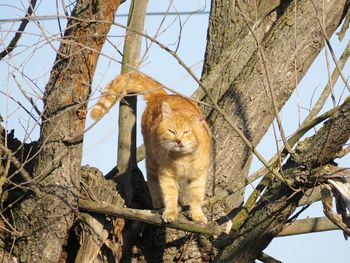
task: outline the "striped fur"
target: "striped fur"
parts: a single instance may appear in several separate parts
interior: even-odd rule
[[[96,120],[100,119],[121,99],[127,94],[142,94],[146,100],[150,100],[149,99],[154,96],[162,96],[167,95],[161,84],[154,80],[142,74],[132,72],[134,73],[127,73],[120,75],[110,82],[105,89],[100,99],[92,109],[91,114],[92,119]]]
[[[211,161],[211,138],[208,126],[198,105],[190,100],[178,95],[168,95],[158,82],[147,76],[137,73],[127,73],[119,76],[108,85],[101,98],[91,111],[92,118],[99,119],[119,100],[128,93],[142,93],[147,102],[142,118],[141,125],[145,148],[147,176],[147,184],[151,195],[154,208],[165,207],[162,217],[165,222],[174,221],[178,216],[178,203],[180,184],[185,186],[187,191],[191,194],[191,218],[195,221],[208,222],[202,210],[202,206],[205,194],[205,189],[207,174]]]

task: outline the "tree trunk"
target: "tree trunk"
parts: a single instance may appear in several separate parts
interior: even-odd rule
[[[228,1],[222,0],[212,0],[208,32],[208,39],[202,75],[202,83],[209,91],[214,99],[207,95],[203,89],[198,89],[193,96],[208,103],[219,105],[233,124],[229,124],[216,110],[203,107],[213,134],[213,163],[207,185],[207,198],[216,196],[226,189],[233,195],[206,208],[208,219],[221,225],[227,222],[235,224],[225,239],[209,240],[202,235],[158,226],[143,225],[139,223],[117,226],[102,215],[96,216],[97,221],[87,214],[81,213],[80,219],[85,220],[81,225],[82,236],[87,242],[82,245],[77,258],[82,261],[90,260],[83,249],[88,249],[92,258],[104,254],[98,250],[107,239],[116,246],[109,247],[114,258],[122,261],[157,262],[254,262],[264,249],[278,233],[294,211],[304,192],[315,185],[316,179],[322,181],[323,166],[330,163],[350,136],[350,102],[346,101],[316,134],[299,145],[283,167],[283,174],[291,181],[289,186],[271,175],[265,177],[259,188],[266,190],[244,219],[235,218],[243,201],[244,188],[252,159],[252,150],[230,126],[237,125],[254,149],[276,117],[272,93],[277,112],[281,109],[324,45],[324,37],[316,14],[321,14],[327,36],[332,35],[349,9],[350,0],[332,0],[288,1],[272,0],[261,1],[245,0]],[[14,241],[14,253],[19,262],[62,262],[71,260],[62,249],[66,246],[71,227],[78,217],[78,202],[80,190],[82,145],[88,99],[90,95],[92,81],[99,54],[120,1],[78,0],[68,24],[57,55],[45,93],[40,137],[33,160],[25,166],[26,173],[15,165],[15,158],[10,162],[11,152],[16,150],[18,146],[3,146],[6,134],[0,125],[0,150],[8,148],[10,153],[1,151],[0,173],[8,174],[8,169],[16,168],[25,180],[32,178],[25,198],[10,211],[16,235],[8,244]],[[136,98],[128,99],[131,104],[121,106],[120,137],[118,157],[119,174],[115,168],[106,177],[99,176],[99,203],[114,198],[116,207],[122,207],[123,201],[118,194],[112,195],[114,184],[105,184],[105,177],[113,178],[126,201],[126,206],[144,208],[147,201],[147,190],[141,174],[136,166],[135,121]],[[136,38],[136,47],[129,53],[124,49],[125,64],[134,68],[138,66],[139,36],[129,31],[126,39]],[[140,20],[136,31],[142,31],[143,24]],[[145,15],[141,7],[137,16]],[[0,175],[0,186],[6,177]],[[138,249],[130,251],[135,242]],[[98,187],[90,186],[90,190]]]
[[[91,90],[91,84],[99,54],[111,24],[107,22],[96,22],[96,20],[109,21],[113,20],[119,1],[90,1],[82,0],[77,2],[72,14],[73,19],[69,19],[64,38],[61,43],[54,66],[52,70],[50,79],[45,89],[44,104],[38,154],[36,158],[33,176],[38,183],[40,191],[39,195],[29,195],[14,211],[14,218],[13,222],[18,230],[22,233],[21,237],[16,239],[15,252],[21,262],[58,262],[61,256],[62,246],[66,243],[68,231],[77,215],[77,203],[79,195],[80,181],[80,167],[82,152],[82,138],[85,122],[87,103]],[[61,154],[65,155],[58,165],[54,167],[55,159]]]
[[[322,184],[322,180],[327,180],[328,171],[332,169],[323,166],[330,163],[336,156],[343,146],[350,139],[350,101],[346,100],[335,113],[331,119],[325,123],[323,127],[314,135],[299,144],[295,150],[295,154],[291,157],[283,167],[283,172],[285,177],[292,178],[294,183],[292,188],[275,178],[269,187],[268,187],[245,223],[239,231],[230,233],[229,238],[232,243],[225,248],[217,257],[216,262],[234,262],[245,263],[254,262],[257,257],[280,231],[296,208],[299,201],[303,195],[307,188],[313,189],[316,183]]]
[[[230,2],[217,0],[213,0],[211,10],[208,33],[208,42],[202,78],[203,84],[209,89],[219,105],[231,118],[255,147],[259,142],[271,124],[275,117],[264,69],[258,48],[257,40],[265,57],[272,90],[275,95],[277,107],[279,111],[295,89],[295,80],[299,82],[324,45],[322,31],[315,17],[316,13],[311,1],[282,1],[261,1],[257,7],[253,5],[255,1],[236,1]],[[235,210],[242,202],[244,185],[251,163],[252,153],[244,142],[236,135],[232,129],[218,113],[211,109],[207,109],[208,120],[212,129],[214,140],[214,154],[215,158],[211,175],[208,181],[208,195],[214,195],[224,189],[230,189],[237,194],[232,195],[223,202],[215,205],[210,212],[214,220],[226,221],[235,214]],[[210,261],[213,256],[213,247],[201,238],[177,231],[167,229],[166,238],[168,245],[164,252],[163,260],[169,262],[179,258],[190,260]],[[348,9],[348,0],[324,2],[325,26],[328,36],[332,35]],[[195,97],[211,103],[202,90],[195,92]],[[322,8],[323,1],[314,1],[319,13]],[[297,39],[293,38],[295,30],[304,34],[296,34]],[[295,73],[294,62],[298,67]],[[251,33],[249,27],[253,29],[254,34]],[[296,22],[294,19],[296,6]]]

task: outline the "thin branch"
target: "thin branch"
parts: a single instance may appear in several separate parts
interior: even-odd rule
[[[251,175],[240,185],[229,186],[228,188],[217,193],[212,197],[208,199],[204,202],[204,206],[209,207],[235,193],[248,185],[252,183],[259,178],[268,174],[269,170],[264,166],[255,172]],[[312,120],[299,130],[288,140],[290,145],[293,147],[305,133],[323,121],[333,116],[340,107],[336,107]],[[271,167],[277,167],[277,155],[276,155],[270,159],[269,163]],[[348,146],[344,151],[340,151],[338,155],[347,154],[350,150]],[[301,206],[304,205],[304,199],[299,205]],[[311,201],[312,200],[306,201],[305,200],[305,204]]]
[[[310,121],[306,124],[297,130],[297,132],[292,135],[288,141],[289,144],[293,147],[300,139],[303,136],[311,129],[325,120],[333,116],[334,113],[338,110],[339,110],[339,106],[330,110],[316,118]],[[255,172],[247,178],[247,184],[251,183],[267,173],[268,171],[265,166]],[[278,155],[277,154],[269,160],[269,165],[270,163],[271,167],[276,167],[276,163],[278,159]],[[282,162],[286,156],[283,152],[284,148],[282,151]]]
[[[330,83],[336,83],[337,80],[339,76],[339,71],[338,69],[334,69],[331,75],[331,77],[329,81],[325,87],[324,88],[322,92],[310,113],[308,115],[304,120],[301,125],[301,127],[302,127],[319,113],[327,99],[331,91],[331,87]],[[350,41],[349,41],[342,54],[339,59],[337,64],[339,65],[340,69],[343,69],[350,55]]]
[[[27,94],[24,89],[23,89],[21,85],[14,74],[11,74],[17,85],[19,89],[23,95],[30,103],[31,104],[38,115],[39,116],[43,115],[42,114],[38,108],[37,107],[33,99],[29,96]]]
[[[327,70],[328,78],[328,80],[327,87],[329,84],[331,97],[333,103],[333,107],[337,106],[336,105],[336,101],[333,90],[334,86],[331,78],[331,72],[330,74],[331,70],[330,67],[328,51],[326,47],[325,50],[325,54]],[[326,40],[325,43],[326,45]]]
[[[16,46],[21,36],[29,21],[29,19],[28,19],[32,14],[34,10],[37,0],[31,0],[31,1],[27,10],[27,12],[25,16],[21,21],[22,21],[15,35],[8,45],[0,54],[0,60],[1,60],[10,53],[11,53]]]
[[[262,262],[265,263],[282,263],[282,262],[263,252],[262,251],[260,255],[258,255],[257,259]]]
[[[170,223],[164,223],[162,219],[160,214],[156,211],[148,210],[143,210],[120,207],[102,202],[97,202],[80,199],[79,204],[80,209],[85,210],[96,213],[100,213],[121,218],[136,220],[156,225],[166,226],[167,227],[185,231],[189,232],[198,233],[208,237],[212,237],[218,234],[219,232],[215,225],[207,225],[200,223],[186,220],[182,219],[178,219]]]
[[[25,170],[23,166],[17,159],[14,155],[11,150],[1,144],[0,145],[0,149],[5,152],[7,156],[18,170],[22,177],[26,182],[26,184],[28,184],[33,193],[38,196],[40,195],[40,191],[38,187],[33,183],[33,180],[29,173]]]
[[[336,33],[338,36],[339,41],[342,41],[348,28],[349,28],[350,18],[350,12],[348,12],[346,16],[346,18],[340,31],[341,32]]]
[[[318,11],[316,6],[313,0],[311,0],[311,2],[314,8],[316,14],[316,18],[321,29],[323,35],[325,39],[327,45],[330,51],[332,59],[335,64],[337,70],[338,70],[341,77],[345,85],[350,92],[350,87],[348,82],[343,73],[342,74],[342,70],[338,63],[333,49],[331,45],[325,29],[319,17]]]
[[[31,111],[26,108],[21,102],[17,100],[13,97],[6,93],[0,90],[0,93],[9,98],[21,107],[35,122],[35,123],[39,123],[39,120],[37,119],[36,118],[31,112]]]
[[[281,237],[295,235],[306,234],[310,233],[327,231],[336,230],[341,230],[340,228],[333,223],[326,217],[317,217],[315,218],[310,218],[297,220],[292,223],[288,224],[285,225],[282,230],[278,235],[278,237]]]

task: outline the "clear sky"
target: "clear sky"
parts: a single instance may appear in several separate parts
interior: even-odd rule
[[[17,104],[4,94],[10,94],[14,99],[19,101],[36,116],[32,108],[20,91],[11,74],[15,76],[23,89],[42,107],[41,99],[43,90],[48,79],[55,56],[55,49],[59,46],[58,24],[57,20],[43,20],[38,23],[31,22],[24,37],[20,40],[18,49],[10,56],[0,63],[0,112],[5,121],[5,126],[9,129],[15,129],[17,137],[30,141],[38,138],[39,127]],[[178,45],[178,54],[195,73],[200,77],[205,49],[208,20],[208,14],[198,14],[196,15],[183,15],[179,17],[170,15],[165,20],[161,26],[163,16],[157,15],[146,16],[145,32],[153,36],[158,30],[159,34],[157,38],[173,50]],[[280,238],[276,238],[266,250],[268,254],[284,262],[347,262],[350,255],[349,242],[345,241],[340,231],[328,232]],[[298,120],[303,119],[321,91],[327,81],[327,71],[324,52],[322,52],[306,76],[298,86],[298,92],[295,92],[281,113],[284,128],[287,135],[291,135],[298,126]],[[116,160],[118,115],[116,106],[109,114],[98,123],[84,138],[84,152],[83,163],[98,167],[102,171],[106,173],[115,166]],[[168,86],[186,95],[192,94],[196,90],[197,85],[179,64],[166,52],[154,44],[147,42],[150,47],[145,55],[146,41],[143,41],[143,54],[145,54],[140,70]],[[98,97],[108,82],[120,73],[120,66],[121,56],[116,49],[122,50],[124,30],[114,26],[109,34],[113,45],[106,44],[100,58],[93,83],[94,98]],[[24,11],[27,7],[27,0],[0,0],[0,19],[22,17]],[[183,11],[210,10],[210,2],[203,0],[182,1],[174,0],[170,11]],[[271,128],[257,148],[264,156],[268,160],[276,151],[272,129]],[[0,51],[7,44],[18,24],[7,23],[0,21]],[[56,15],[55,0],[39,2],[36,15]],[[169,1],[150,0],[148,12],[164,12],[168,7]],[[304,218],[308,216],[323,216],[322,207],[318,204],[314,204],[299,217]],[[334,90],[337,103],[341,103],[348,94],[339,80]],[[348,33],[341,43],[333,36],[332,43],[335,52],[339,56],[350,37]],[[129,0],[120,7],[117,14],[116,22],[126,24],[127,17],[118,14],[128,14]],[[339,161],[340,166],[350,166],[350,156]],[[138,116],[141,116],[144,105],[143,101],[139,98]],[[261,165],[255,160],[252,167],[252,171],[258,169]],[[142,138],[138,132],[138,144],[142,144]],[[349,65],[344,70],[344,74],[348,77]],[[327,108],[332,105],[330,99]],[[181,38],[178,37],[181,27]],[[87,125],[92,124],[89,118]],[[65,25],[64,19],[62,25],[63,29]],[[253,186],[248,186],[250,192]]]

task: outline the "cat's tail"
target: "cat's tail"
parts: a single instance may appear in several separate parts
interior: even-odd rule
[[[108,84],[99,100],[96,104],[92,109],[91,114],[92,119],[97,120],[102,118],[114,105],[118,101],[122,98],[127,94],[143,95],[146,101],[153,97],[167,95],[166,91],[162,87],[160,83],[145,75],[134,72],[131,73],[125,73],[118,76]]]

